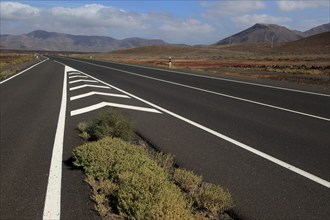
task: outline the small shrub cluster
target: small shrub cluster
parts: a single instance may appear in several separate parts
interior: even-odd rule
[[[104,219],[213,219],[233,207],[233,202],[229,192],[221,187],[213,184],[204,183],[202,177],[184,169],[174,167],[174,157],[151,149],[143,144],[133,144],[127,141],[132,139],[133,131],[130,121],[118,112],[109,111],[98,115],[93,121],[79,123],[78,128],[81,132],[80,136],[87,142],[83,145],[75,148],[73,152],[74,165],[83,169],[87,176],[86,180],[91,187],[93,192],[92,199],[95,203],[95,208]]]
[[[75,166],[82,167],[89,178],[89,183],[99,179],[100,184],[106,185],[107,190],[100,194],[101,189],[95,189],[94,198],[98,205],[97,209],[102,211],[101,215],[106,216],[109,210],[103,204],[111,202],[112,210],[118,210],[117,214],[125,218],[142,219],[192,219],[193,217],[188,206],[185,198],[178,187],[170,182],[164,169],[158,166],[156,162],[151,159],[143,148],[135,146],[117,138],[105,138],[99,141],[88,143],[78,147],[73,152]],[[114,199],[110,202],[108,198]]]
[[[233,201],[230,194],[228,190],[226,190],[220,186],[209,183],[204,183],[202,177],[195,174],[191,171],[186,170],[181,168],[176,168],[174,174],[174,180],[187,194],[188,199],[192,202],[193,207],[196,211],[203,212],[207,215],[213,217],[218,216],[227,210],[233,208]]]
[[[134,136],[133,127],[132,123],[130,119],[124,115],[114,110],[110,110],[100,113],[95,119],[88,123],[87,122],[83,122],[78,125],[78,128],[81,132],[80,136],[86,141],[94,141],[99,140],[105,137],[116,137],[128,141]]]

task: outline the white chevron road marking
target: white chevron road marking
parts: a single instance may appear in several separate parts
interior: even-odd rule
[[[120,104],[107,102],[103,102],[83,108],[71,111],[69,115],[73,116],[85,113],[92,111],[108,106],[110,107],[114,107],[128,109],[139,111],[149,112],[154,113],[162,114],[162,112],[152,108],[141,107],[129,105]]]
[[[120,94],[109,93],[99,92],[91,91],[93,92],[90,92],[83,94],[71,97],[70,100],[71,101],[82,98],[94,95],[97,95],[108,96],[122,98],[130,98],[129,96]]]
[[[95,80],[88,80],[80,79],[82,80],[78,80],[70,81],[69,84],[71,84],[81,82],[98,82]]]
[[[75,76],[70,76],[69,79],[78,78],[89,78],[87,76],[81,75],[73,75]]]
[[[82,85],[70,88],[70,92],[71,91],[79,89],[88,87],[95,88],[104,88],[111,89],[111,87],[107,86],[93,85],[89,84],[86,84]]]

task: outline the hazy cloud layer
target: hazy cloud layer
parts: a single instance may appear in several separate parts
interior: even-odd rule
[[[266,7],[266,3],[262,0],[258,0],[244,1],[235,0],[233,1],[218,1],[204,2],[206,1],[200,2],[202,6],[208,9],[206,13],[203,15],[206,17],[211,17],[216,18],[224,16],[232,16],[239,15],[245,13],[251,12],[262,9]]]
[[[1,2],[1,19],[3,23],[2,31],[11,32],[15,33],[15,29],[19,26],[28,32],[37,29],[52,31],[63,32],[73,34],[96,35],[109,35],[118,38],[137,37],[160,38],[172,42],[176,42],[183,40],[192,44],[199,42],[203,35],[214,32],[214,28],[208,24],[204,23],[198,19],[188,18],[176,18],[169,14],[128,12],[118,8],[106,6],[99,4],[88,4],[83,6],[72,8],[67,7],[40,8],[32,7],[26,4],[11,2]]]
[[[253,25],[257,23],[277,24],[288,23],[289,23],[293,20],[291,18],[285,17],[275,17],[270,15],[264,14],[248,14],[244,15],[235,17],[232,18],[232,21],[239,26],[244,27],[248,27]]]
[[[18,20],[35,18],[36,17],[39,15],[40,11],[38,8],[35,8],[28,5],[15,2],[0,2],[0,11],[1,19]]]
[[[322,1],[316,0],[311,1],[301,0],[281,0],[277,3],[280,10],[288,12],[290,11],[305,10],[303,9],[314,8],[325,7],[329,10],[330,10],[329,6],[330,4],[328,0],[320,0]]]
[[[118,7],[109,6],[111,1],[105,3],[95,4],[85,4],[81,2],[84,5],[75,4],[72,6],[69,1],[63,6],[42,7],[29,5],[29,3],[7,2],[0,2],[1,34],[18,34],[27,33],[37,29],[71,34],[92,35],[100,35],[109,36],[120,39],[131,37],[154,38],[162,39],[171,43],[204,44],[213,43],[223,38],[249,27],[257,23],[273,23],[304,31],[312,27],[328,22],[329,13],[324,17],[304,17],[303,13],[299,19],[292,17],[292,12],[313,9],[326,10],[329,6],[329,1],[289,1],[285,0],[275,1],[258,0],[244,1],[239,0],[223,1],[209,1],[202,0],[193,3],[199,7],[199,13],[182,15],[168,11],[137,11],[124,10]],[[188,11],[189,7],[185,8],[173,9],[173,11]],[[175,1],[168,2],[175,7]],[[51,5],[55,5],[56,1],[53,1]],[[186,5],[190,6],[188,0]]]

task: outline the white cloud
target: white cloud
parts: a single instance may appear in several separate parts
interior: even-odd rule
[[[184,20],[169,20],[159,27],[159,30],[167,32],[171,32],[172,34],[179,33],[179,34],[182,33],[192,34],[201,33],[201,32],[206,34],[211,32],[215,30],[210,26],[211,25],[201,23],[201,22],[195,19],[186,19]]]
[[[317,26],[324,24],[329,23],[329,18],[325,18],[323,19],[301,19],[293,23],[289,26],[287,26],[291,29],[294,29],[302,31],[306,31]]]
[[[15,2],[0,2],[0,13],[1,19],[19,20],[26,19],[30,19],[34,18],[38,16],[40,11],[38,8],[32,7],[28,5]]]
[[[173,43],[180,43],[184,42],[189,44],[202,43],[206,35],[214,31],[213,27],[196,19],[190,18],[179,18],[167,13],[154,13],[156,12],[142,13],[128,11],[118,8],[107,6],[100,4],[90,4],[74,7],[63,7],[37,8],[24,4],[12,2],[1,2],[1,33],[18,34],[26,33],[38,29],[71,34],[92,35],[105,35],[120,39],[130,37],[156,38],[160,38]]]
[[[72,24],[81,26],[86,27],[112,27],[131,28],[135,28],[140,29],[144,27],[141,20],[141,16],[137,14],[133,13],[129,13],[123,10],[116,8],[110,7],[106,7],[102,5],[98,4],[90,4],[82,6],[75,8],[71,8],[57,7],[45,10],[45,18],[47,15],[56,21],[64,22],[67,24]]]
[[[262,9],[266,7],[266,5],[265,1],[261,0],[254,0],[248,1],[232,0],[230,1],[218,1],[204,2],[206,1],[201,2],[202,7],[209,8],[209,10],[203,15],[206,17],[210,18],[214,18],[224,16],[233,16],[246,13],[251,12]]]
[[[195,19],[191,19],[173,19],[163,20],[163,24],[154,30],[159,34],[159,37],[168,40],[169,42],[173,41],[171,39],[174,35],[177,43],[196,44],[201,44],[203,40],[207,40],[207,36],[212,36],[215,31],[213,27],[208,24],[203,23]]]
[[[265,14],[253,14],[251,15],[247,14],[240,16],[231,18],[232,22],[233,22],[239,27],[243,27],[245,28],[253,25],[257,23],[277,24],[281,24],[283,25],[292,22],[292,19],[287,17],[277,17]]]
[[[329,11],[330,4],[328,0],[294,0],[296,1],[290,0],[281,0],[277,2],[277,4],[280,10],[283,11],[289,12],[290,11],[303,10],[309,8],[313,8],[326,7]]]

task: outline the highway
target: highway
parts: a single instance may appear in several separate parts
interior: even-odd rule
[[[329,91],[320,91],[302,86],[293,86],[281,82],[273,83],[253,79],[247,80],[231,77],[201,75],[109,62],[85,60],[51,56],[47,61],[0,85],[1,95],[1,218],[26,216],[36,218],[42,218],[49,170],[53,147],[60,111],[64,104],[63,156],[60,207],[60,215],[62,219],[76,218],[75,214],[90,220],[98,217],[91,210],[92,205],[88,200],[88,187],[84,184],[81,171],[73,169],[69,162],[72,148],[81,142],[74,127],[81,121],[87,120],[108,106],[113,107],[130,115],[137,127],[137,132],[156,147],[165,152],[173,154],[178,165],[190,169],[203,176],[206,181],[219,184],[229,189],[235,201],[234,213],[238,219],[328,219],[330,215],[330,104]]]

